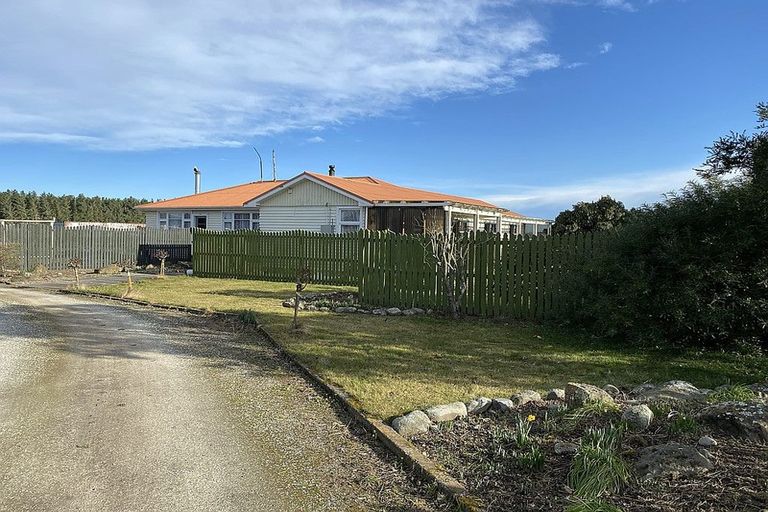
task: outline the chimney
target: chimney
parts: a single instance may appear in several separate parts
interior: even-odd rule
[[[328,168],[328,175],[332,177],[335,176],[335,165],[329,165]]]
[[[193,168],[195,184],[194,185],[194,191],[195,195],[200,193],[201,174],[197,167]]]

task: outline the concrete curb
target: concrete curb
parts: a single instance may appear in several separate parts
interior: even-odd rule
[[[449,474],[439,465],[427,457],[414,445],[381,420],[369,416],[356,407],[353,400],[343,390],[324,380],[313,371],[287,352],[284,346],[278,342],[264,326],[258,324],[257,328],[283,357],[309,380],[337,401],[348,414],[366,429],[374,433],[384,446],[425,479],[435,484],[440,491],[454,502],[460,510],[467,512],[478,512],[483,510],[482,501],[469,493],[465,486]],[[134,299],[122,298],[100,293],[71,290],[59,290],[60,293],[104,299],[112,301],[195,314],[228,318],[237,317],[236,313],[214,312],[197,308],[160,304]]]

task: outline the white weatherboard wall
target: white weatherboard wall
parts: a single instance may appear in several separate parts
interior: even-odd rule
[[[147,211],[145,214],[145,223],[147,227],[154,228],[158,227],[158,213],[155,211]]]
[[[337,212],[339,206],[358,206],[356,200],[309,180],[304,180],[287,187],[273,196],[269,197],[259,204],[260,214],[260,227],[262,231],[276,232],[294,230],[306,230],[316,232],[321,232],[321,225],[338,225]]]
[[[323,225],[336,225],[336,206],[331,206],[327,207],[323,206],[265,206],[260,209],[260,227],[262,231],[276,232],[294,230],[306,230],[316,232],[320,232]]]

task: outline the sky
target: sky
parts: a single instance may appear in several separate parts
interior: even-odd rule
[[[749,130],[755,126],[754,104],[768,100],[767,36],[768,3],[764,0],[395,0],[390,2],[315,0],[245,1],[50,1],[0,2],[0,189],[119,197],[166,198],[193,193],[193,166],[201,168],[203,191],[260,179],[255,146],[263,156],[265,178],[271,177],[271,150],[276,152],[278,178],[289,178],[307,169],[322,173],[333,163],[341,176],[371,175],[403,185],[481,198],[523,213],[550,218],[577,201],[590,201],[608,193],[630,206],[653,202],[695,177],[692,169],[704,161],[707,144],[731,130]]]

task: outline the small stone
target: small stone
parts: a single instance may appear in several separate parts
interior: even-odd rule
[[[290,300],[285,300],[287,301],[283,301],[282,306],[288,308],[292,308],[293,306],[293,302]]]
[[[574,443],[568,442],[556,442],[554,446],[554,451],[557,455],[577,453],[578,449],[578,445]]]
[[[357,308],[349,306],[340,306],[342,307],[338,307],[333,310],[337,313],[355,313],[357,310]]]
[[[374,315],[381,316],[386,316],[387,314],[386,310],[382,308],[377,308],[372,310],[372,314]]]
[[[646,400],[670,400],[693,401],[704,401],[707,395],[687,381],[673,380],[665,383],[660,386],[643,387],[645,389],[634,388],[633,393]]]
[[[402,311],[402,314],[405,316],[414,316],[416,313],[411,309],[406,309]]]
[[[649,407],[643,403],[639,405],[633,405],[626,409],[622,415],[622,419],[628,423],[633,430],[644,430],[649,427],[654,417],[653,413]]]
[[[758,442],[768,442],[768,402],[761,400],[755,400],[746,402],[724,402],[711,405],[701,410],[696,417],[701,420],[722,430],[729,435],[749,439]]]
[[[431,424],[429,417],[424,412],[417,410],[396,418],[392,422],[392,428],[404,437],[411,437],[417,434],[428,432]]]
[[[481,397],[473,399],[466,404],[467,414],[470,415],[476,415],[481,414],[487,411],[490,407],[492,403],[491,399],[484,397]]]
[[[619,396],[622,392],[615,386],[610,384],[606,384],[602,389],[608,393],[610,395],[615,398]]]
[[[420,308],[411,308],[411,310],[414,314],[418,315],[422,315],[426,313],[426,312],[424,309]]]
[[[537,392],[533,390],[525,390],[514,394],[509,398],[516,406],[520,406],[532,402],[541,401],[541,395]]]
[[[317,307],[311,304],[309,304],[305,306],[305,309],[308,311],[316,311],[317,309]]]
[[[717,446],[717,441],[713,438],[709,436],[701,436],[698,441],[698,445],[704,447],[710,447]]]
[[[459,417],[463,417],[467,416],[467,408],[463,402],[454,402],[454,403],[438,405],[429,408],[424,411],[431,421],[436,422],[450,421]]]
[[[503,413],[509,413],[513,411],[515,406],[511,400],[504,398],[497,398],[492,400],[492,408],[499,411]]]
[[[713,468],[712,462],[693,447],[674,443],[645,447],[639,451],[638,458],[635,464],[635,470],[640,480],[645,481],[668,477],[674,479],[681,477],[690,477],[708,471]]]
[[[396,307],[386,308],[386,314],[390,316],[397,316],[402,314],[402,310]]]
[[[565,390],[560,388],[554,388],[550,389],[546,395],[546,400],[554,401],[555,400],[565,400]]]
[[[576,407],[582,406],[586,403],[591,402],[599,402],[614,403],[613,398],[606,392],[598,387],[589,384],[577,383],[567,383],[565,390],[565,398],[570,407]]]
[[[322,306],[317,308],[317,311],[328,312],[330,311],[330,308],[325,306]]]

